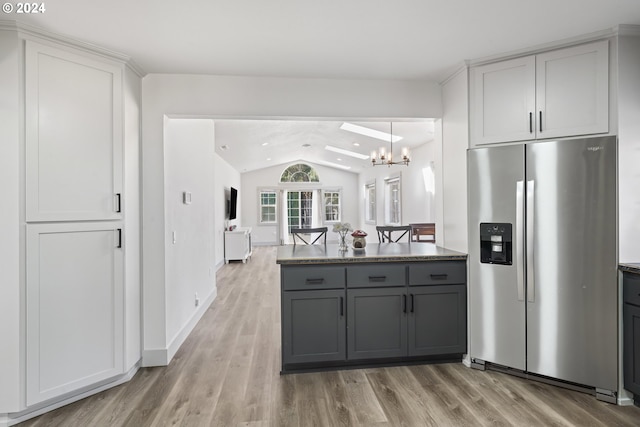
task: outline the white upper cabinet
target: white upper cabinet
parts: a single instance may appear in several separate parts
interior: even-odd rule
[[[478,67],[473,70],[474,97],[472,105],[473,110],[471,115],[476,143],[481,144],[534,139],[533,113],[535,109],[535,56],[525,57]]]
[[[609,76],[608,40],[476,67],[472,69],[471,113],[472,145],[605,133],[609,131],[608,115],[609,109],[608,98]]]
[[[121,218],[122,186],[122,72],[123,68],[106,61],[26,40],[26,65],[25,69],[26,101],[26,221],[107,220]]]
[[[608,113],[609,109],[608,95],[609,73],[608,41],[603,41],[536,55],[536,100],[538,115],[537,138],[554,138],[566,136],[606,133],[609,129]]]

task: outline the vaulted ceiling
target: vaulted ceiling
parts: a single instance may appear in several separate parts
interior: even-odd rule
[[[3,14],[2,19],[14,20],[100,46],[130,56],[146,73],[171,73],[318,78],[423,80],[442,81],[465,60],[487,57],[606,30],[620,24],[640,24],[640,0],[628,0],[315,0],[112,0],[106,1],[59,0],[45,3],[44,14]],[[254,169],[258,163],[266,165],[268,153],[252,148],[259,142],[269,141],[272,154],[282,145],[290,147],[288,151],[293,157],[302,155],[297,146],[321,135],[346,147],[353,147],[354,137],[343,132],[331,133],[336,127],[336,122],[270,123],[233,122],[218,123],[217,130],[246,156],[243,160],[230,150],[222,155],[240,171]],[[418,138],[407,133],[406,141],[428,141],[433,135],[425,133]],[[316,147],[325,156],[323,141]],[[364,161],[356,160],[352,166],[357,167]],[[244,140],[252,145],[236,146]],[[221,145],[232,145],[221,140]]]

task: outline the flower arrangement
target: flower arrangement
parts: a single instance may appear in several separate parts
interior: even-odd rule
[[[353,229],[349,223],[334,223],[332,231],[338,233],[340,238],[339,243],[341,250],[346,250],[348,247],[346,243],[346,235]]]

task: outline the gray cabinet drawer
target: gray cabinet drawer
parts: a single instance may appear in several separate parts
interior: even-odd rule
[[[308,290],[339,289],[345,287],[345,266],[318,266],[302,265],[300,266],[281,266],[282,289],[286,291],[295,290]]]
[[[624,302],[627,303],[640,306],[640,275],[632,273],[623,273],[623,284]]]
[[[462,261],[436,261],[434,262],[417,263],[409,265],[409,286],[422,285],[466,284],[466,262]]]
[[[351,288],[366,287],[383,287],[406,286],[406,264],[380,263],[382,264],[369,264],[347,267],[347,287]]]

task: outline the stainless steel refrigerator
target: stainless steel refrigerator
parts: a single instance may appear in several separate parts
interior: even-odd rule
[[[475,367],[493,365],[515,369],[528,375],[551,379],[591,388],[599,399],[615,402],[618,388],[617,347],[617,243],[616,183],[617,143],[615,136],[539,142],[468,150],[469,229],[469,317],[470,331],[469,354]]]

